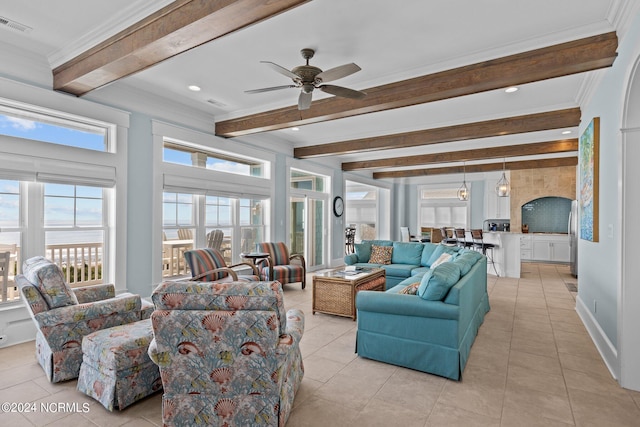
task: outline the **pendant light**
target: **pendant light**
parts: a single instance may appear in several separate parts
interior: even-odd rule
[[[503,172],[501,177],[496,186],[496,192],[499,198],[500,197],[509,197],[510,193],[510,186],[509,182],[506,177],[505,172],[505,160],[503,157]]]
[[[466,185],[466,163],[463,163],[463,182],[457,193],[457,196],[460,201],[467,201],[469,197],[469,191]]]

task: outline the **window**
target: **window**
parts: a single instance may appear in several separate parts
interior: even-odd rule
[[[46,248],[46,257],[61,266],[67,282],[72,286],[83,286],[93,284],[102,283],[102,274],[104,247],[104,238],[106,229],[103,212],[104,208],[103,188],[85,186],[44,183],[44,224]]]
[[[419,209],[419,227],[444,227],[467,228],[469,203],[465,201],[460,201],[457,197],[457,188],[422,188],[419,192],[420,196]]]
[[[14,301],[19,299],[19,293],[14,281],[15,275],[19,273],[19,268],[21,264],[20,257],[20,251],[22,231],[20,226],[21,222],[21,208],[20,185],[20,181],[4,180],[0,180],[0,296],[0,302]]]
[[[62,100],[60,96],[41,89],[26,87],[15,87],[28,98],[42,100],[43,105],[64,105],[69,111],[59,111],[4,98],[0,99],[0,227],[0,245],[11,245],[13,263],[9,273],[19,273],[24,260],[36,256],[44,256],[57,264],[65,275],[66,282],[75,287],[107,282],[116,284],[118,292],[126,289],[126,271],[115,267],[126,260],[126,241],[123,229],[116,229],[117,219],[126,217],[126,182],[116,180],[117,176],[126,176],[127,154],[124,150],[116,150],[117,137],[125,137],[130,118],[127,113],[73,98]],[[80,111],[92,114],[92,118],[76,115]]]
[[[319,175],[313,174],[298,170],[291,169],[291,188],[295,189],[308,190],[323,192],[325,191],[325,185],[326,177]]]
[[[85,120],[79,121],[9,107],[4,106],[0,108],[0,135],[5,135],[80,148],[98,151],[109,151],[108,140],[109,131],[107,125],[98,123],[92,124]]]
[[[265,209],[268,209],[268,199],[252,199],[231,197],[164,192],[163,197],[163,276],[177,276],[190,274],[184,262],[184,251],[197,247],[211,247],[220,251],[229,265],[240,260],[240,253],[254,251],[256,243],[264,241],[265,232]],[[222,239],[214,239],[212,233],[222,231]]]
[[[265,173],[264,165],[262,161],[221,152],[217,152],[201,147],[195,147],[184,143],[180,143],[175,141],[165,140],[163,152],[163,158],[164,162],[209,169],[221,172],[250,176],[263,177]]]
[[[355,241],[370,240],[375,239],[377,234],[376,228],[378,207],[378,189],[375,187],[348,181],[346,185],[346,214],[345,221],[348,226],[355,226],[356,230]]]

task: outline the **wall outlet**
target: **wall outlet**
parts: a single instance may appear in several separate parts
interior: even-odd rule
[[[7,335],[0,335],[0,346],[4,345],[7,341],[8,339]]]
[[[593,302],[593,312],[596,313],[597,311],[597,302],[595,299]]]

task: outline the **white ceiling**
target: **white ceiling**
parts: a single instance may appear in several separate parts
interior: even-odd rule
[[[249,95],[244,90],[289,84],[289,80],[259,62],[273,61],[289,69],[304,63],[299,51],[306,46],[317,50],[310,64],[326,69],[351,62],[358,64],[363,70],[333,83],[357,89],[362,89],[611,31],[626,0],[474,0],[458,1],[408,0],[393,2],[386,0],[314,0],[292,10],[192,50],[91,93],[93,99],[115,87],[134,87],[211,114],[212,122],[296,104],[298,92],[294,89]],[[472,122],[578,106],[585,93],[591,72],[524,85],[517,93],[507,94],[500,90],[305,126],[298,133],[287,130],[267,132],[295,147]],[[52,68],[169,2],[145,0],[112,0],[100,2],[81,0],[34,0],[26,1],[0,0],[0,16],[34,28],[26,34],[0,29],[1,42],[17,45],[25,51],[46,57]],[[544,141],[565,138],[558,130],[505,137],[434,145],[425,147],[362,153],[342,156],[344,162],[481,147]],[[202,92],[191,92],[186,87],[191,84],[200,85]],[[221,109],[211,105],[209,99],[225,104]],[[314,99],[329,96],[315,90]]]

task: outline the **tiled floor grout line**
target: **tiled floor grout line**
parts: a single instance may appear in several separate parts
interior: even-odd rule
[[[558,355],[558,361],[560,364],[561,372],[567,398],[571,412],[572,419],[574,425],[577,425],[574,406],[572,402],[571,396],[569,392],[569,387],[566,378],[565,373],[565,369],[560,361],[560,350],[557,343],[558,338],[556,336],[556,328],[553,321],[551,319],[551,313],[549,313],[550,322],[551,326],[551,331],[554,341],[555,348]],[[542,288],[545,300],[547,307],[547,311],[549,311],[549,307],[547,298],[547,294],[544,287],[544,282]],[[561,276],[558,271],[556,266],[555,270],[557,275],[561,278]],[[564,280],[562,280],[564,285],[565,284]],[[568,291],[565,285],[565,289]]]

